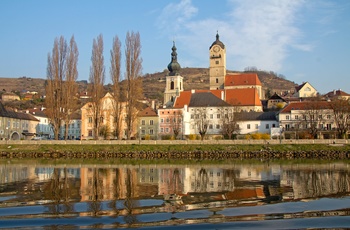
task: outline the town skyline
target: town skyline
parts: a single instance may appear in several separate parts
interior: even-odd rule
[[[244,68],[253,66],[258,69],[275,72],[298,84],[308,81],[322,94],[338,88],[350,93],[347,58],[350,49],[348,45],[350,24],[349,15],[350,3],[344,0],[311,2],[301,1],[286,2],[270,1],[221,1],[218,5],[210,1],[180,0],[178,1],[151,1],[146,4],[138,4],[138,1],[124,2],[106,1],[102,4],[95,1],[69,3],[69,8],[66,7],[69,2],[52,3],[41,1],[30,2],[18,1],[1,1],[0,21],[4,22],[0,42],[0,77],[18,78],[24,76],[35,78],[46,78],[47,54],[52,51],[54,39],[62,35],[67,39],[74,35],[79,49],[78,80],[88,80],[91,62],[92,40],[102,33],[104,39],[104,52],[106,72],[106,84],[109,80],[109,53],[114,35],[118,35],[124,48],[126,31],[139,31],[141,38],[143,65],[143,74],[149,73],[162,72],[170,61],[171,46],[174,40],[178,51],[178,61],[182,67],[190,67],[209,68],[208,49],[218,31],[227,51],[227,69],[235,71],[244,71]],[[122,73],[125,66],[122,62]]]

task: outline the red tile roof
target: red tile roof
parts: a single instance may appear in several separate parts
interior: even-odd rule
[[[158,116],[156,112],[150,107],[146,107],[144,110],[140,111],[138,115],[141,117],[156,117]]]
[[[256,85],[261,86],[261,83],[259,79],[257,74],[253,73],[242,73],[238,74],[227,74],[225,78],[225,87],[232,86],[239,86]]]
[[[261,101],[259,98],[257,89],[253,88],[244,88],[240,89],[226,89],[226,96],[225,101],[230,104],[233,105],[238,106],[236,105],[245,106],[262,106]]]
[[[257,89],[253,88],[244,88],[240,89],[226,89],[225,91],[225,95],[226,93],[224,100],[225,101],[230,104],[235,106],[239,105],[240,106],[262,106],[261,102],[259,98]],[[189,105],[191,100],[192,92],[193,91],[184,91],[180,93],[179,97],[177,97],[174,104],[174,108],[182,108],[186,105]],[[224,90],[195,90],[194,93],[202,93],[209,92],[211,93],[220,99],[221,99],[221,95],[223,91]]]
[[[331,109],[331,105],[330,102],[326,101],[304,101],[300,102],[292,102],[285,107],[281,112],[282,113],[288,113],[292,111],[293,110],[308,110],[327,109]]]

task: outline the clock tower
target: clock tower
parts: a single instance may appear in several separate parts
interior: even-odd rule
[[[224,82],[226,74],[226,51],[225,46],[219,39],[219,35],[217,32],[216,39],[212,44],[209,49],[209,56],[210,64],[209,68],[210,88],[211,90],[218,89],[224,89]]]
[[[180,74],[179,72],[181,68],[180,64],[177,61],[177,54],[176,50],[175,41],[173,44],[171,56],[171,61],[168,65],[169,74],[166,77],[166,85],[164,95],[164,106],[168,107],[172,107],[176,97],[183,91],[183,78]]]

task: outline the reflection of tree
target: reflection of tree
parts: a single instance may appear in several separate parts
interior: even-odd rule
[[[182,184],[180,176],[180,172],[178,168],[175,168],[173,174],[173,183],[172,183],[174,187],[173,188],[174,193],[177,194],[182,193]]]
[[[90,202],[89,201],[88,209],[91,213],[93,217],[94,216],[96,217],[101,210],[102,208],[100,200],[100,198],[102,194],[102,180],[99,180],[99,170],[96,168],[93,169],[92,188],[91,187],[92,194],[92,198]]]
[[[132,184],[132,178],[131,171],[128,167],[128,169],[126,169],[126,176],[125,181],[126,195],[125,199],[124,204],[126,210],[126,214],[124,217],[125,222],[129,225],[131,225],[137,222],[137,218],[136,217],[133,213],[133,208],[137,207],[136,206],[136,202],[134,199],[134,192]]]
[[[63,213],[66,214],[74,212],[74,205],[70,201],[74,195],[73,189],[74,189],[73,183],[70,183],[68,176],[67,168],[63,168],[63,179],[64,180],[60,181],[60,172],[58,168],[54,168],[53,173],[51,179],[48,183],[44,188],[44,198],[52,201],[52,203],[48,204],[48,212],[54,215],[58,215]]]
[[[206,192],[208,183],[209,181],[209,179],[207,171],[203,168],[201,168],[199,172],[199,177],[197,183],[200,186],[197,186],[198,190],[198,192]]]
[[[114,194],[113,195],[113,199],[108,203],[108,207],[113,210],[113,214],[112,215],[116,217],[119,215],[119,211],[117,207],[117,202],[120,197],[121,184],[120,183],[120,169],[116,168],[115,171],[115,177],[113,181],[113,190]]]

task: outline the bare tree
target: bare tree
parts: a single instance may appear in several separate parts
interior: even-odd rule
[[[46,96],[45,102],[46,110],[46,115],[47,115],[54,132],[55,139],[57,140],[59,136],[60,128],[63,119],[64,113],[62,108],[64,95],[63,94],[62,89],[65,78],[66,70],[67,43],[63,36],[59,38],[55,38],[54,45],[52,52],[52,54],[48,53],[47,66],[47,73]]]
[[[91,114],[93,122],[93,133],[94,139],[98,139],[99,133],[99,129],[100,123],[103,123],[103,118],[101,113],[102,109],[101,99],[102,99],[104,95],[104,91],[105,69],[104,65],[103,46],[103,37],[101,33],[97,38],[93,40],[92,57],[91,56],[92,65],[90,68],[90,75],[89,79],[90,83],[91,101]]]
[[[137,118],[138,100],[142,98],[142,85],[141,74],[142,68],[141,47],[140,36],[138,32],[137,33],[131,32],[132,33],[127,32],[125,43],[126,72],[126,115],[127,135],[127,139],[130,139],[132,134],[135,122]]]
[[[113,97],[112,104],[113,108],[114,126],[114,136],[118,138],[116,139],[121,139],[121,135],[122,113],[122,94],[120,84],[121,76],[120,72],[121,60],[121,43],[118,37],[119,36],[115,36],[113,40],[113,46],[111,52],[110,50],[111,58],[110,74],[113,86]]]
[[[221,111],[221,121],[222,125],[221,128],[221,132],[223,136],[229,138],[227,139],[232,139],[234,134],[239,132],[238,119],[239,118],[236,107],[232,107],[234,108],[222,108]]]
[[[339,139],[340,138],[345,138],[346,134],[349,130],[350,126],[350,100],[348,99],[335,99],[337,100],[333,100],[330,104],[334,114],[334,120],[337,126],[337,131]]]
[[[326,103],[328,102],[320,101],[311,101],[309,102],[305,102],[305,106],[304,111],[302,114],[302,119],[304,120],[305,128],[309,130],[310,135],[314,138],[317,138],[317,134],[320,129],[320,125],[324,120],[324,111],[325,109],[329,109],[329,104]]]
[[[65,132],[64,137],[67,141],[68,134],[68,130],[71,119],[71,116],[77,108],[78,104],[78,98],[76,97],[77,91],[77,86],[76,81],[78,77],[78,73],[77,66],[79,52],[78,51],[77,45],[75,41],[74,36],[72,36],[70,42],[67,52],[66,62],[66,66],[65,81],[62,88],[63,92],[63,106],[64,114],[63,118],[65,126]]]
[[[209,120],[207,110],[207,108],[202,107],[200,108],[196,108],[194,113],[193,115],[193,119],[195,123],[196,129],[197,129],[200,136],[201,136],[201,140],[204,140],[204,138],[207,132],[209,124]]]
[[[182,126],[183,114],[181,110],[174,110],[172,116],[170,118],[170,125],[172,129],[174,134],[174,138],[177,139],[178,136],[182,130]]]

